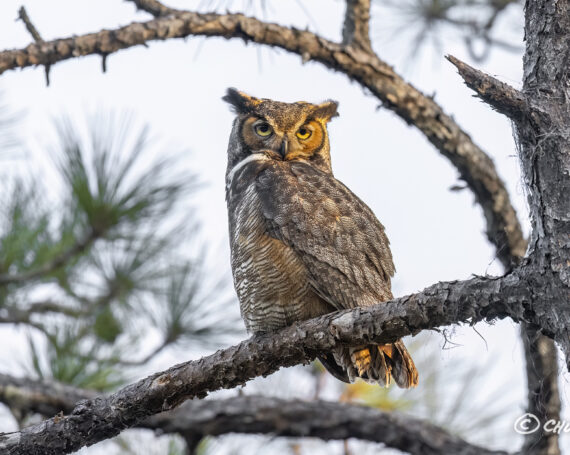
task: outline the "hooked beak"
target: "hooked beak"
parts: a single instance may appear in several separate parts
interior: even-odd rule
[[[286,138],[284,138],[279,148],[279,153],[284,160],[288,150],[288,142]]]

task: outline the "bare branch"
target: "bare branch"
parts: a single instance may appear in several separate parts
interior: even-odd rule
[[[321,401],[308,402],[259,396],[239,396],[227,399],[215,400],[189,401],[175,411],[159,414],[141,422],[137,427],[155,430],[163,434],[177,433],[196,441],[207,435],[214,436],[230,433],[265,434],[288,437],[315,437],[325,440],[355,438],[378,443],[413,454],[422,455],[432,455],[507,454],[501,451],[491,451],[472,445],[437,426],[416,418],[400,415],[392,412],[388,413],[372,408],[349,404]],[[0,374],[0,401],[22,414],[35,413],[50,416],[72,412],[78,400],[95,398],[95,393],[52,382],[26,379]]]
[[[19,13],[19,19],[23,21],[28,31],[32,36],[36,43],[43,43],[44,41],[39,33],[36,28],[31,21],[24,6],[19,9],[18,15]],[[46,85],[49,86],[50,84],[50,69],[51,65],[47,63],[44,67],[45,69]]]
[[[68,453],[120,433],[124,429],[140,424],[145,417],[174,408],[189,398],[206,396],[209,392],[223,388],[232,388],[258,376],[271,374],[280,368],[310,361],[320,352],[327,351],[339,343],[351,345],[392,342],[396,339],[422,330],[460,322],[474,322],[510,316],[519,320],[531,303],[526,283],[515,276],[500,278],[474,278],[464,282],[439,283],[420,293],[369,307],[334,313],[293,325],[275,333],[251,338],[239,344],[198,360],[184,363],[148,377],[124,388],[113,394],[79,403],[69,416],[54,418],[16,433],[0,435],[0,448],[10,454],[55,454]]]
[[[370,12],[370,0],[346,0],[347,4],[343,29],[343,44],[348,45],[355,45],[367,51],[371,52],[371,45],[369,32]]]
[[[186,37],[191,35],[220,36],[227,38],[240,38],[262,44],[279,47],[302,56],[303,60],[314,60],[355,80],[368,89],[389,108],[406,121],[421,130],[435,147],[454,164],[475,195],[478,202],[482,207],[487,221],[487,237],[497,248],[497,254],[502,263],[509,263],[512,257],[522,257],[526,249],[526,243],[507,192],[491,160],[432,98],[425,96],[405,81],[388,65],[375,55],[357,48],[332,42],[307,31],[302,31],[264,22],[238,14],[203,14],[191,12],[178,12],[168,16],[141,23],[133,23],[122,28],[52,41],[41,45],[32,44],[23,49],[0,52],[0,74],[13,68],[44,64],[53,64],[60,61],[86,55],[107,55],[119,50],[157,40]]]
[[[514,120],[518,119],[527,114],[528,110],[526,100],[523,94],[512,87],[476,69],[454,57],[449,55],[445,57],[457,68],[459,73],[464,80],[467,86],[474,90],[480,98],[496,110]]]

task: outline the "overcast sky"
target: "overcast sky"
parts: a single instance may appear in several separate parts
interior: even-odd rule
[[[397,270],[393,284],[395,296],[412,293],[438,281],[470,278],[471,274],[500,274],[502,269],[485,237],[482,212],[469,191],[453,192],[448,188],[459,183],[457,172],[420,133],[384,108],[356,84],[316,63],[301,64],[300,57],[281,51],[244,44],[239,40],[191,38],[124,50],[107,58],[107,74],[101,72],[101,59],[93,56],[59,63],[51,69],[51,85],[46,87],[43,68],[9,71],[0,77],[3,100],[12,110],[24,113],[20,130],[36,170],[49,177],[50,161],[45,152],[53,136],[53,119],[66,113],[79,121],[98,108],[135,112],[138,120],[150,124],[153,135],[176,149],[189,151],[183,165],[198,172],[206,184],[197,201],[212,264],[229,277],[229,254],[224,186],[227,142],[233,115],[220,98],[231,85],[256,96],[280,100],[317,102],[327,99],[339,100],[339,116],[329,126],[334,174],[367,203],[387,229]],[[443,56],[448,53],[473,64],[460,41],[450,33],[441,36],[441,49],[428,45],[413,66],[407,63],[412,29],[397,30],[398,19],[377,7],[373,11],[372,33],[375,50],[419,89],[432,95],[492,158],[505,181],[526,233],[528,229],[527,213],[510,122],[475,99]],[[1,1],[0,6],[0,49],[26,46],[31,40],[22,23],[15,21],[20,4],[24,4],[45,41],[149,19],[146,13],[136,13],[132,3],[116,0]],[[477,325],[482,337],[469,328],[457,330],[452,339],[461,346],[440,352],[445,368],[453,368],[454,359],[470,357],[474,364],[487,365],[490,358],[496,359],[496,371],[489,383],[482,384],[482,394],[495,383],[509,382],[520,408],[512,410],[515,417],[523,413],[525,396],[522,354],[515,323],[502,320],[493,326]],[[269,1],[265,15],[268,20],[313,30],[333,40],[340,39],[344,1],[314,0],[304,2],[311,15],[307,16],[296,1]],[[519,88],[523,65],[520,54],[497,51],[478,67]],[[499,25],[509,36],[523,40],[516,9]],[[20,171],[31,164],[29,160],[8,160],[2,173]],[[170,1],[171,6],[193,6],[200,2]],[[567,375],[562,378],[563,400],[567,400]],[[249,13],[261,13],[258,2],[254,1]],[[240,10],[245,2],[235,1],[231,9]]]

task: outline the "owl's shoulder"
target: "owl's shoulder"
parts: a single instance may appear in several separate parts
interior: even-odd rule
[[[362,275],[374,276],[374,287],[381,282],[388,282],[395,272],[387,238],[383,227],[370,208],[347,187],[332,175],[315,168],[306,163],[297,162],[290,165],[264,169],[256,178],[256,193],[270,233],[293,247],[300,252],[341,269],[344,274],[351,275],[354,268],[362,268]]]

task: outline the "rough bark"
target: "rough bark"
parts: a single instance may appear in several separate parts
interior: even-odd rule
[[[452,56],[445,57],[456,67],[464,80],[467,86],[476,91],[478,96],[496,110],[514,120],[522,118],[527,112],[527,105],[525,97],[522,93],[510,86],[476,69],[456,58]]]
[[[570,4],[568,0],[553,2],[541,0],[526,3],[525,28],[526,49],[524,59],[523,91],[533,111],[516,122],[523,173],[527,185],[533,230],[531,242],[531,260],[540,268],[551,270],[557,281],[554,291],[567,306],[570,301],[570,137],[570,43],[568,37],[570,26]],[[542,423],[550,419],[559,420],[560,416],[557,378],[552,382],[547,374],[541,383],[539,378],[534,378],[535,388],[529,388],[529,403],[534,393],[534,406],[529,409]],[[538,432],[527,436],[523,450],[527,453],[546,455],[560,454],[555,433]],[[538,371],[544,373],[556,371],[557,353],[551,341],[539,338],[535,346],[524,346],[528,350],[540,353],[534,356]],[[566,332],[559,334],[557,340],[562,343],[568,342],[568,324]],[[529,372],[529,384],[533,372]]]
[[[347,5],[343,30],[343,44],[348,45],[353,45],[361,48],[364,50],[371,52],[371,44],[369,34],[370,10],[370,0],[347,0]]]
[[[472,445],[434,425],[419,419],[352,404],[321,401],[308,402],[259,396],[240,396],[221,400],[192,400],[172,412],[162,413],[142,421],[137,427],[153,430],[160,434],[179,434],[190,441],[198,441],[205,436],[215,436],[229,433],[270,434],[275,436],[316,437],[325,440],[341,440],[352,438],[375,442],[413,454],[430,455],[507,454],[501,451],[491,451]],[[91,391],[82,390],[53,382],[17,378],[7,375],[0,375],[0,400],[21,413],[38,413],[49,416],[72,412],[77,400],[94,398],[95,394]]]
[[[209,392],[223,388],[232,388],[260,375],[267,376],[280,368],[310,361],[320,352],[327,351],[338,343],[353,345],[392,342],[401,337],[427,329],[459,322],[475,322],[510,316],[519,321],[530,305],[526,283],[513,274],[503,278],[475,278],[462,282],[440,283],[416,294],[373,306],[335,313],[293,325],[278,332],[248,339],[240,344],[195,361],[184,363],[148,377],[124,388],[111,395],[80,402],[67,417],[57,416],[40,424],[26,428],[19,432],[0,435],[0,449],[7,454],[24,454],[29,455],[70,453],[82,447],[116,435],[125,429],[136,425],[151,415],[174,408],[186,400],[196,397],[203,398]]]
[[[570,110],[568,102],[568,69],[570,62],[567,32],[570,21],[568,1],[554,4],[547,2],[527,3],[525,32],[527,45],[524,61],[524,84],[522,93],[464,64],[456,59],[450,59],[458,68],[466,83],[485,101],[514,120],[520,143],[521,159],[526,182],[530,189],[529,202],[533,223],[532,255],[528,262],[536,267],[537,276],[546,268],[553,271],[554,291],[566,304],[570,299],[568,250],[570,242],[569,228],[570,206],[568,171],[570,160],[568,132],[570,127]],[[540,335],[540,331],[528,324],[522,324],[521,329],[525,352],[528,387],[528,412],[538,417],[542,424],[551,419],[556,421],[560,420],[560,400],[558,392],[557,350],[552,340]],[[560,453],[557,433],[534,432],[526,436],[523,451],[527,453],[554,455]],[[557,340],[562,344],[568,344],[568,333],[562,327]],[[544,190],[549,192],[549,200],[542,199]],[[569,322],[565,318],[563,325]]]

